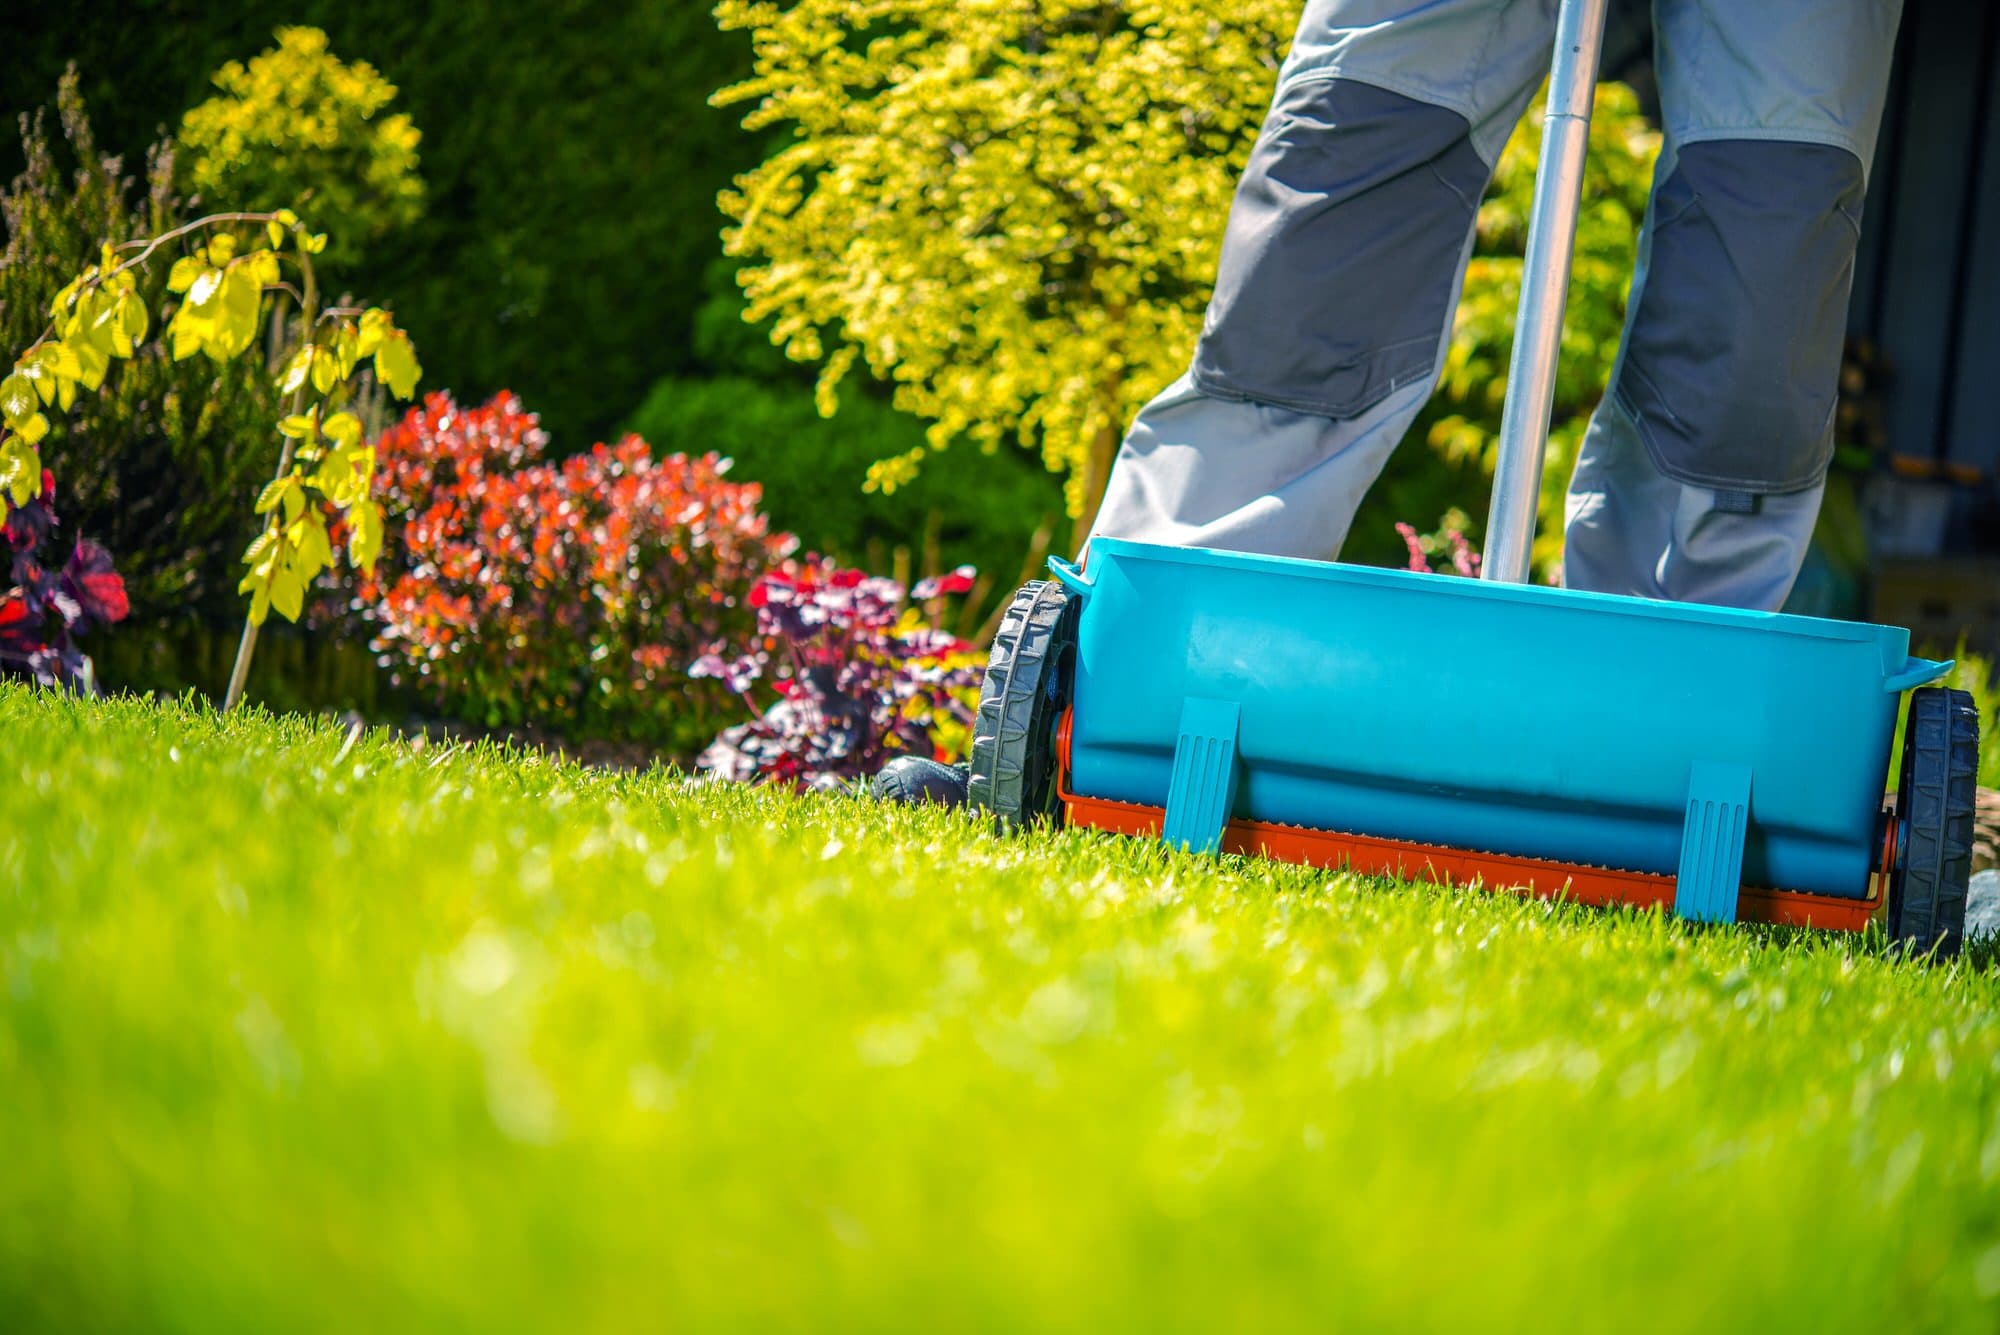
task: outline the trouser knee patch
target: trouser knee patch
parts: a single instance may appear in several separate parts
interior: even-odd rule
[[[1412,381],[1434,377],[1439,343],[1453,301],[1456,271],[1489,170],[1471,145],[1466,118],[1453,111],[1347,79],[1307,79],[1281,89],[1260,135],[1233,203],[1215,290],[1193,365],[1194,382],[1205,392],[1340,418],[1354,417]]]
[[[1806,489],[1822,479],[1830,458],[1841,352],[1864,190],[1861,162],[1845,149],[1804,143],[1728,140],[1684,145],[1672,173],[1655,188],[1650,261],[1614,391],[1635,422],[1657,468],[1684,484],[1732,492],[1783,493]]]

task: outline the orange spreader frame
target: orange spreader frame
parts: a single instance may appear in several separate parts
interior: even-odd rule
[[[1266,822],[1231,820],[1221,842],[1225,852],[1263,856],[1298,864],[1485,887],[1603,906],[1626,904],[1672,910],[1676,880],[1671,876],[1474,851]],[[1791,891],[1743,888],[1739,902],[1739,917],[1745,921],[1851,931],[1864,930],[1882,903],[1876,876],[1866,899],[1849,899]],[[1159,837],[1165,813],[1158,807],[1072,794],[1067,787],[1071,717],[1066,713],[1057,734],[1060,769],[1058,788],[1069,823],[1132,836]],[[1893,863],[1885,847],[1883,867]]]

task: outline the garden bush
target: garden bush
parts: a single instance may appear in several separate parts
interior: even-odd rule
[[[259,363],[285,406],[265,436],[277,460],[274,475],[254,497],[259,532],[241,556],[247,571],[235,589],[251,601],[222,707],[239,703],[261,626],[272,609],[293,622],[301,616],[307,591],[343,549],[355,570],[371,572],[381,536],[381,511],[373,499],[374,455],[353,408],[363,395],[379,406],[383,394],[409,400],[422,373],[412,342],[384,309],[324,300],[312,257],[324,252],[329,236],[313,230],[288,206],[266,211],[217,210],[171,227],[148,227],[139,237],[107,237],[50,300],[48,324],[13,351],[11,371],[0,381],[0,485],[17,505],[35,496],[43,471],[39,445],[78,401],[96,398],[116,367],[144,357],[152,328],[176,364],[199,357],[213,364]],[[165,276],[157,312],[138,284],[148,274]]]
[[[1018,441],[1068,478],[1068,507],[1087,528],[1123,430],[1139,407],[1187,366],[1207,303],[1230,194],[1255,138],[1298,13],[1296,4],[1209,1],[1162,8],[1119,0],[1085,9],[1001,7],[969,13],[949,0],[803,0],[790,6],[723,0],[719,21],[754,35],[754,77],[716,93],[718,103],[746,106],[745,126],[793,136],[723,196],[728,254],[756,262],[743,270],[750,317],[770,320],[788,356],[819,365],[825,394],[857,364],[893,387],[895,404],[931,421],[929,443]],[[1478,237],[1437,399],[1412,434],[1437,452],[1402,451],[1379,500],[1356,519],[1354,559],[1394,561],[1393,517],[1467,503],[1492,466],[1540,135],[1539,107],[1511,136],[1478,219]],[[1609,84],[1598,93],[1547,474],[1537,566],[1548,576],[1560,565],[1560,495],[1614,353],[1658,140],[1629,88]],[[923,450],[879,463],[884,479],[928,464]],[[1018,132],[1020,105],[1047,103],[1032,135]]]
[[[693,678],[720,681],[744,700],[754,717],[725,730],[697,760],[701,768],[725,779],[807,789],[831,788],[871,776],[897,754],[919,754],[949,761],[966,741],[977,705],[981,657],[958,638],[932,628],[906,603],[903,585],[819,558],[808,558],[764,575],[749,597],[757,612],[756,637],[731,656],[707,654],[689,669]],[[972,589],[971,571],[961,570],[918,583],[908,595],[924,605]]]
[[[886,570],[897,545],[911,546],[923,575],[970,564],[987,577],[989,597],[1013,587],[1039,526],[1061,519],[1061,484],[1016,450],[983,451],[968,441],[931,458],[913,480],[888,494],[863,491],[870,464],[924,445],[924,424],[864,394],[847,393],[833,417],[820,417],[808,385],[727,377],[711,380],[663,379],[628,421],[628,428],[665,450],[715,450],[735,460],[738,474],[759,480],[771,522],[797,534],[807,548],[876,570]],[[935,533],[934,552],[922,552],[926,533]]]
[[[43,5],[32,23],[9,29],[8,59],[0,62],[0,110],[29,106],[71,58],[83,64],[107,144],[136,145],[213,93],[212,71],[255,55],[278,25],[312,25],[349,61],[365,60],[399,90],[394,106],[423,130],[424,216],[371,244],[351,281],[362,290],[395,294],[397,319],[423,349],[432,380],[475,402],[506,385],[535,405],[562,450],[606,436],[658,376],[690,367],[690,324],[701,299],[701,274],[717,250],[716,194],[761,155],[759,143],[706,101],[710,89],[748,69],[748,41],[718,31],[707,3],[632,4],[625,0],[569,0],[558,9],[533,10],[495,0],[425,5],[399,0],[234,0],[224,6],[133,0],[108,22],[102,4]]]
[[[59,566],[49,563],[59,557],[53,474],[43,470],[39,494],[15,506],[0,492],[0,540],[9,555],[11,587],[0,593],[0,671],[26,675],[45,685],[67,684],[93,690],[95,684],[89,658],[83,654],[76,638],[94,627],[122,621],[128,613],[127,593],[107,551],[84,536],[73,540],[67,559]]]
[[[1188,0],[1168,5],[1115,0],[1091,6],[965,5],[949,0],[802,0],[789,6],[721,0],[717,21],[753,37],[753,76],[716,94],[718,104],[743,107],[746,128],[783,134],[777,149],[722,196],[727,253],[756,262],[742,273],[753,318],[771,317],[788,356],[820,365],[826,394],[857,364],[893,389],[895,405],[931,421],[935,447],[1019,443],[1067,478],[1069,510],[1087,530],[1123,429],[1141,404],[1186,367],[1207,301],[1230,199],[1299,16],[1296,0]],[[917,450],[879,466],[882,477],[903,475],[929,461]]]
[[[769,529],[757,486],[727,480],[727,463],[715,455],[658,454],[636,434],[559,462],[544,458],[549,438],[514,396],[503,393],[484,406],[467,409],[436,393],[375,441],[385,518],[383,551],[374,576],[358,581],[349,606],[373,632],[373,646],[393,675],[457,718],[488,727],[538,725],[575,737],[611,736],[688,751],[712,737],[731,706],[720,683],[689,680],[687,667],[716,641],[746,633],[753,617],[746,598],[762,573],[792,551],[793,539]]]
[[[184,621],[192,611],[232,612],[236,558],[257,527],[243,505],[267,472],[278,397],[259,357],[219,363],[203,356],[176,363],[164,343],[164,325],[98,393],[79,396],[66,413],[56,414],[40,449],[63,481],[65,522],[117,553],[124,567],[133,619],[151,623]],[[120,158],[100,151],[73,69],[59,83],[56,102],[60,139],[51,134],[43,111],[22,119],[23,170],[0,197],[7,237],[0,263],[0,346],[13,352],[30,346],[48,328],[52,301],[82,269],[98,260],[101,244],[161,233],[189,217],[173,190],[173,152],[163,144],[149,153],[143,182],[126,175]],[[138,295],[155,311],[166,293],[169,273],[161,266],[137,273]]]
[[[334,238],[325,262],[336,271],[353,268],[368,244],[421,215],[425,187],[417,170],[420,133],[407,114],[383,114],[398,90],[365,62],[344,63],[328,50],[327,34],[313,27],[284,27],[274,33],[279,45],[247,62],[229,61],[212,77],[219,94],[188,110],[179,127],[179,167],[187,186],[211,206],[267,210],[289,205],[307,213]]]
[[[1297,15],[1296,5],[1210,1],[1160,9],[1119,0],[1086,10],[1004,8],[969,15],[948,0],[900,0],[883,6],[812,0],[785,7],[725,0],[718,17],[755,37],[754,77],[717,93],[719,103],[746,106],[749,128],[783,127],[794,136],[723,196],[728,253],[758,262],[743,270],[751,317],[771,320],[788,356],[820,365],[825,392],[858,363],[894,387],[895,403],[932,421],[930,443],[1019,441],[1067,476],[1070,510],[1088,525],[1122,432],[1137,408],[1186,367],[1209,295],[1229,196],[1256,134]],[[1381,504],[1357,519],[1358,557],[1391,561],[1395,514],[1438,514],[1491,469],[1540,134],[1540,114],[1529,114],[1508,143],[1484,205],[1438,400],[1413,433],[1441,456],[1401,459]],[[1582,428],[1614,354],[1657,142],[1629,88],[1609,84],[1598,94],[1545,497],[1560,497]],[[1050,89],[1063,89],[1031,136],[1017,133],[1018,107]],[[1560,506],[1543,505],[1554,532],[1536,554],[1545,574],[1560,562]],[[916,450],[879,466],[884,477],[928,462]],[[1410,483],[1441,479],[1457,494],[1419,498]],[[821,58],[844,41],[851,59]]]

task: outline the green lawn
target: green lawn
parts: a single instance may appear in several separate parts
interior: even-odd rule
[[[583,771],[490,749],[424,753],[320,723],[126,702],[82,703],[0,687],[0,1329],[38,1329],[1221,1328],[1994,1329],[2000,1306],[2000,976],[1987,966],[1894,963],[1871,940],[1682,928],[1670,921],[1180,856],[1092,834],[999,838],[955,817]]]

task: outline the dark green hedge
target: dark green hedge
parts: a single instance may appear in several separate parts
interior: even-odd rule
[[[561,451],[580,448],[606,433],[659,376],[691,365],[690,334],[720,226],[714,195],[759,153],[730,114],[707,108],[707,93],[748,69],[747,41],[716,31],[706,0],[553,0],[537,5],[480,0],[433,4],[391,0],[123,0],[118,4],[45,4],[32,22],[12,27],[0,71],[0,108],[15,114],[49,102],[65,62],[77,61],[102,144],[138,158],[157,133],[210,93],[207,76],[228,59],[246,59],[271,45],[274,27],[298,22],[322,27],[341,58],[369,60],[400,88],[397,103],[423,131],[422,170],[429,187],[429,215],[414,228],[373,245],[355,290],[390,305],[418,342],[429,388],[450,388],[465,402],[511,387],[542,414]],[[0,142],[0,180],[20,169],[17,145]]]
[[[669,378],[660,381],[626,425],[661,451],[720,452],[736,461],[731,477],[763,484],[766,510],[774,525],[795,533],[807,547],[888,573],[896,546],[919,548],[927,528],[935,528],[941,567],[969,564],[992,576],[996,588],[1012,588],[1039,524],[1053,516],[1056,543],[1067,539],[1060,482],[1020,449],[986,454],[973,447],[955,448],[927,459],[914,482],[889,495],[868,495],[861,489],[869,463],[924,445],[923,424],[849,387],[834,418],[820,418],[808,386],[729,377],[705,380]],[[921,572],[923,553],[911,550],[912,569]]]

